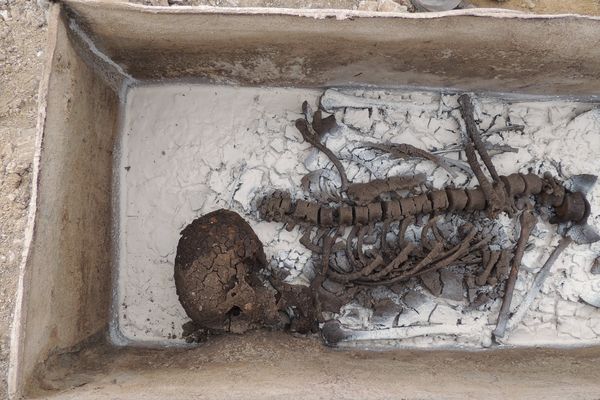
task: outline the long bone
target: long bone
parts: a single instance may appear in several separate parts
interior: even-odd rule
[[[456,261],[461,257],[465,255],[469,252],[469,244],[474,238],[477,232],[475,228],[471,226],[464,239],[458,244],[448,251],[441,253],[435,248],[428,254],[437,253],[434,257],[430,257],[426,262],[411,268],[401,273],[400,275],[376,282],[371,282],[363,280],[356,282],[367,286],[380,285],[390,285],[413,278],[414,277],[452,265]]]
[[[409,100],[405,101],[393,101],[378,99],[365,98],[342,93],[334,89],[327,89],[321,97],[320,102],[321,107],[326,111],[333,112],[337,109],[346,108],[369,109],[377,108],[386,109],[394,109],[412,111],[419,113],[426,109],[432,112],[436,111],[439,106],[426,105],[426,104],[416,106],[413,101]]]
[[[504,297],[498,318],[497,325],[493,332],[494,336],[500,338],[504,336],[510,315],[510,306],[512,301],[513,293],[518,275],[522,259],[528,239],[535,226],[537,220],[533,213],[529,210],[525,210],[521,215],[520,220],[521,232],[515,249],[515,253],[511,265],[511,269],[506,284]]]
[[[548,276],[553,265],[565,249],[572,243],[572,239],[567,236],[561,238],[557,246],[553,251],[537,274],[531,287],[522,301],[518,306],[516,311],[507,322],[507,329],[511,330],[520,323],[524,316],[539,293],[545,281]]]
[[[468,139],[465,139],[464,148],[465,152],[468,162],[471,167],[476,178],[485,195],[486,201],[490,202],[491,201],[498,202],[497,197],[495,194],[492,186],[483,172],[478,162],[474,146]]]
[[[486,147],[481,138],[481,136],[474,117],[474,107],[471,99],[468,94],[463,94],[457,99],[460,106],[461,114],[465,122],[467,133],[475,148],[480,155],[482,160],[489,172],[494,182],[499,182],[499,176],[487,151]]]
[[[472,338],[474,341],[481,342],[489,333],[483,322],[477,322],[475,326],[464,325],[418,326],[398,327],[376,330],[353,330],[344,328],[340,322],[336,320],[330,320],[324,325],[321,333],[325,343],[330,346],[336,346],[343,342],[377,341],[378,340],[403,340],[423,336],[456,336]]]

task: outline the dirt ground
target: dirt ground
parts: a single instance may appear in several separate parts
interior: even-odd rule
[[[55,400],[96,399],[138,400],[142,392],[144,400],[181,399],[304,399],[437,399],[598,399],[600,384],[595,366],[600,360],[600,349],[521,349],[479,352],[392,350],[386,351],[340,350],[324,347],[319,339],[294,337],[282,332],[253,331],[242,336],[234,335],[218,336],[195,349],[154,349],[132,348],[116,350],[101,344],[76,352],[51,357],[46,364],[46,373],[38,375],[39,390],[30,394]],[[153,386],[152,393],[143,393],[148,386]]]
[[[31,183],[31,163],[35,135],[37,89],[45,56],[46,14],[47,3],[43,0],[0,0],[0,399],[6,396],[6,374],[10,331],[19,264],[21,259],[22,243]],[[572,13],[600,15],[600,0],[510,0],[500,3],[495,0],[470,0],[474,5],[482,7],[500,7],[538,13]],[[156,5],[177,4],[248,5],[314,7],[358,7],[358,0],[156,0],[138,0],[137,2]]]
[[[506,1],[486,0],[470,0],[469,2],[478,7],[489,7],[513,9],[528,12],[532,12],[540,14],[552,14],[573,13],[585,15],[600,15],[600,0],[510,0]]]
[[[37,91],[44,54],[46,26],[44,9],[33,1],[17,0],[0,0],[0,398],[4,398],[6,391],[6,377],[10,327],[14,302],[26,215],[30,194],[31,172],[37,109]]]

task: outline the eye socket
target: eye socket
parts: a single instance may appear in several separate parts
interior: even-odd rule
[[[227,313],[228,315],[233,316],[235,317],[240,315],[242,312],[242,310],[237,306],[233,306]]]

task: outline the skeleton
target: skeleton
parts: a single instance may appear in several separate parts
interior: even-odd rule
[[[293,199],[290,193],[278,191],[263,198],[258,209],[263,220],[284,223],[289,230],[298,225],[305,232],[300,242],[320,257],[321,264],[316,279],[319,283],[328,279],[351,286],[390,285],[452,266],[483,265],[482,270],[468,282],[469,286],[497,285],[504,283],[504,298],[494,335],[503,337],[510,315],[510,305],[517,275],[528,238],[536,223],[536,218],[532,210],[536,206],[549,207],[553,213],[550,222],[564,228],[585,226],[591,210],[583,191],[570,191],[557,179],[548,174],[543,175],[514,173],[504,177],[497,173],[477,125],[470,96],[464,93],[458,100],[466,129],[463,144],[468,163],[479,184],[476,188],[469,189],[452,187],[435,190],[419,191],[415,190],[424,183],[424,175],[398,176],[361,183],[352,183],[348,179],[342,163],[320,140],[335,124],[333,116],[323,119],[320,110],[312,114],[307,103],[303,104],[304,118],[296,121],[296,126],[306,141],[325,154],[336,168],[341,182],[339,193],[328,197],[329,202],[313,200]],[[492,250],[488,245],[495,238],[466,221],[454,234],[444,233],[438,222],[444,215],[482,213],[492,219],[504,211],[510,216],[520,215],[520,234],[514,252],[506,250]],[[449,171],[449,166],[442,157],[406,144],[389,144],[367,143],[366,146],[385,152],[397,157],[403,155],[427,159]],[[430,217],[422,228],[419,243],[405,242],[405,233],[417,218]],[[343,251],[349,264],[346,268],[332,261],[332,254]],[[588,230],[578,242],[598,241],[598,236]],[[395,243],[388,243],[389,232],[395,223],[399,226]],[[475,303],[485,301],[481,296]],[[371,240],[375,232],[378,240]],[[478,154],[484,165],[479,165]],[[334,332],[331,337],[341,336]]]

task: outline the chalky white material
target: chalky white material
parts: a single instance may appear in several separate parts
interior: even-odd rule
[[[310,171],[333,168],[328,159],[305,143],[294,125],[305,99],[316,109],[322,91],[309,89],[259,88],[186,84],[136,86],[127,93],[119,168],[120,244],[117,297],[118,326],[124,339],[138,343],[182,344],[181,325],[188,320],[177,299],[173,279],[173,264],[180,231],[195,218],[218,208],[229,208],[243,215],[263,242],[271,267],[288,269],[291,281],[306,285],[312,275],[311,253],[298,242],[301,235],[297,228],[288,233],[280,224],[259,221],[255,203],[264,193],[281,188],[301,197],[300,179]],[[455,94],[362,89],[328,90],[326,108],[335,113],[340,128],[326,138],[326,145],[341,157],[350,179],[356,181],[401,174],[426,173],[429,186],[476,184],[459,168],[453,180],[446,171],[424,160],[393,160],[360,146],[363,141],[407,143],[429,150],[448,148],[460,143],[460,117]],[[483,131],[513,124],[525,125],[524,131],[498,132],[487,138],[492,144],[507,144],[519,150],[492,156],[499,174],[549,171],[561,177],[600,171],[600,110],[593,104],[554,100],[528,100],[476,97],[476,113]],[[370,339],[367,332],[389,345],[420,347],[445,346],[486,347],[491,345],[490,335],[496,320],[500,299],[480,309],[470,309],[466,301],[456,300],[457,274],[448,273],[442,276],[448,286],[441,298],[434,297],[416,280],[394,289],[380,288],[372,292],[373,299],[393,299],[404,311],[384,318],[355,303],[345,306],[338,317],[346,328],[360,330],[360,340]],[[589,292],[590,268],[600,249],[599,245],[569,247],[555,264],[539,295],[519,325],[505,337],[506,345],[579,345],[600,343],[600,309],[579,301],[582,286]],[[516,287],[513,304],[516,308],[558,239],[555,227],[540,220],[531,237]],[[600,185],[587,195],[592,205],[591,223],[600,228]],[[514,241],[513,220],[501,215],[497,223],[505,234],[506,246]],[[456,153],[446,153],[448,157],[458,158]]]

